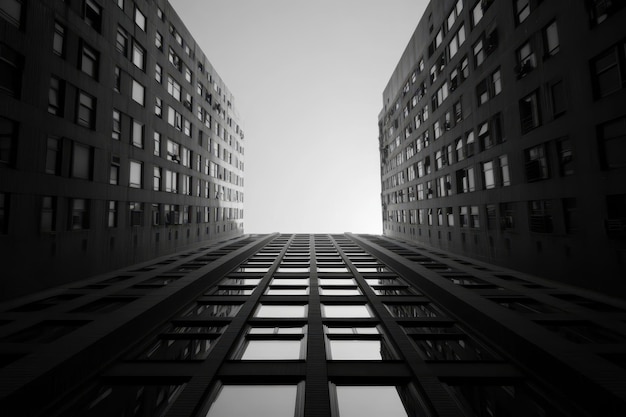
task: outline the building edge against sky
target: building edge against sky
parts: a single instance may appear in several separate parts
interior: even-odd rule
[[[231,94],[168,2],[160,0],[78,1],[65,2],[9,0],[0,7],[2,70],[0,90],[0,244],[4,278],[0,284],[1,298],[8,298],[170,253],[243,234],[243,172],[244,136]]]
[[[385,235],[413,241],[553,279],[609,293],[626,295],[626,164],[623,158],[626,140],[626,103],[623,24],[626,18],[623,2],[586,1],[467,1],[447,0],[430,2],[383,94],[383,107],[379,116],[383,221]]]

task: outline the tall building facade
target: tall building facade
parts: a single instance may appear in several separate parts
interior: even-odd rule
[[[0,5],[0,244],[3,278],[0,283],[0,298],[8,298],[220,239],[234,237],[243,233],[243,173],[244,135],[231,93],[166,0],[104,0],[38,1],[7,0]]]
[[[452,416],[622,416],[626,406],[623,382],[626,378],[626,303],[475,260],[381,236],[359,235],[270,235],[247,235],[168,256],[19,299],[0,304],[0,403],[4,416],[220,416]]]
[[[447,0],[430,2],[383,93],[384,106],[379,116],[379,138],[381,154],[382,208],[385,235],[410,240],[550,278],[610,293],[626,294],[626,164],[624,158],[626,139],[626,102],[623,25],[626,15],[623,1],[540,1]]]

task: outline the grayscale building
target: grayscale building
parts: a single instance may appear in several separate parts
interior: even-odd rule
[[[469,416],[552,416],[622,417],[626,404],[623,382],[626,378],[626,302],[466,258],[377,235],[248,235],[174,254],[0,304],[0,407],[4,416],[165,416],[169,417],[294,416]]]
[[[552,279],[608,293],[626,295],[626,111],[626,76],[624,32],[626,13],[623,1],[445,0],[430,2],[383,93],[384,106],[379,116],[379,136],[381,155],[382,206],[384,235],[416,242]]]
[[[104,0],[38,1],[8,0],[0,2],[0,247],[3,278],[0,282],[0,298],[5,299],[211,242],[243,234],[243,173],[244,135],[234,105],[233,96],[166,0]]]

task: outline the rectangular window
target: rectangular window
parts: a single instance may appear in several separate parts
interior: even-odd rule
[[[519,24],[523,22],[527,19],[530,14],[530,0],[515,0],[514,3],[515,7],[515,11],[516,23]]]
[[[538,90],[537,90],[520,100],[519,103],[520,120],[522,135],[541,125],[539,100],[538,99]]]
[[[579,226],[577,216],[577,203],[575,198],[562,198],[563,213],[566,233],[574,233],[578,230]]]
[[[178,193],[178,173],[174,171],[165,170],[165,191],[168,192],[174,193]]]
[[[453,227],[454,225],[454,215],[453,208],[451,207],[447,207],[445,210],[447,220],[447,224],[449,227]]]
[[[626,117],[622,117],[602,124],[597,127],[598,143],[599,143],[601,163],[604,169],[613,169],[626,167]]]
[[[94,49],[88,45],[83,42],[81,46],[80,67],[81,71],[87,74],[93,78],[97,80],[98,79],[99,61],[99,53]]]
[[[175,81],[170,75],[168,78],[168,84],[167,89],[168,93],[178,101],[181,101],[181,88],[180,84]]]
[[[487,228],[491,230],[496,229],[497,225],[497,222],[496,217],[497,219],[496,205],[492,204],[488,204],[485,206],[486,216]]]
[[[52,137],[48,137],[47,140],[46,165],[46,173],[54,175],[60,175],[61,171],[61,142],[58,138]]]
[[[12,97],[19,98],[21,93],[22,76],[24,57],[16,51],[5,44],[0,42],[0,92]]]
[[[550,90],[549,91],[552,114],[554,118],[558,117],[566,112],[567,107],[566,90],[564,86],[564,82],[560,80],[553,83],[549,86]]]
[[[556,20],[552,22],[544,28],[542,33],[543,35],[544,53],[544,57],[547,57],[555,55],[559,52],[560,45],[557,26]]]
[[[477,206],[470,206],[470,227],[473,228],[480,228],[479,213],[479,207]]]
[[[130,222],[129,222],[131,226],[143,226],[143,203],[135,202],[129,202],[129,208]]]
[[[131,160],[130,163],[129,186],[132,188],[142,188],[142,173],[143,163],[138,161]]]
[[[626,51],[626,44],[622,43],[621,45],[614,46],[593,59],[590,64],[595,98],[602,98],[622,89],[626,84],[626,58],[624,54]]]
[[[483,39],[481,38],[473,47],[473,52],[475,68],[479,66],[483,63],[485,58],[485,54],[483,44]]]
[[[482,1],[478,1],[472,10],[472,14],[471,19],[472,23],[472,27],[474,27],[482,20],[483,16],[483,6]]]
[[[160,118],[162,118],[162,111],[163,113],[162,107],[163,109],[162,99],[158,97],[155,97],[155,115]]]
[[[494,162],[491,161],[482,163],[483,183],[485,189],[490,189],[495,188],[495,184],[494,171],[493,163]]]
[[[161,167],[155,166],[153,169],[153,190],[156,191],[161,191],[162,187],[162,169]]]
[[[132,141],[133,146],[140,148],[144,148],[144,131],[145,133],[144,125],[138,121],[133,119]]]
[[[51,233],[56,231],[56,198],[51,196],[43,196],[42,198],[40,218],[40,231],[43,233]]]
[[[162,82],[162,68],[158,63],[156,64],[155,65],[155,79],[160,85]]]
[[[92,166],[93,152],[91,147],[73,141],[72,153],[71,176],[74,178],[91,179],[92,173]]]
[[[128,35],[126,31],[120,27],[118,27],[116,37],[116,48],[124,57],[128,56],[128,47],[129,39]]]
[[[508,162],[508,156],[506,155],[502,155],[498,157],[498,159],[500,172],[500,176],[502,184],[502,186],[508,186],[511,184],[510,177]]]
[[[77,109],[76,122],[80,125],[90,129],[94,129],[95,125],[96,117],[96,99],[92,96],[82,91],[78,91],[78,104]]]
[[[536,59],[530,41],[528,41],[520,47],[517,51],[517,67],[514,69],[519,79],[525,76],[536,67]]]
[[[100,32],[101,28],[102,12],[102,7],[92,0],[85,0],[84,5],[84,21],[96,31]]]
[[[113,87],[114,91],[118,92],[119,93],[120,92],[121,84],[121,70],[120,68],[116,66],[114,69],[114,85]]]
[[[160,156],[161,152],[160,153],[161,139],[161,135],[160,133],[155,131],[154,133],[153,140],[153,154],[156,156]]]
[[[139,8],[135,7],[134,14],[134,19],[135,23],[141,30],[145,32],[146,30],[146,18]]]
[[[68,225],[70,230],[84,230],[89,228],[89,201],[84,199],[70,199],[70,208]]]
[[[56,115],[61,117],[64,115],[65,81],[53,76],[50,79],[50,87],[48,97],[48,113]]]
[[[621,239],[626,238],[626,194],[614,194],[606,196],[606,211],[607,215],[606,222],[606,232],[608,237],[614,239],[618,238]]]
[[[155,45],[157,48],[157,49],[162,51],[163,49],[163,36],[157,31],[155,34]]]
[[[560,176],[566,176],[574,174],[573,153],[572,144],[570,139],[566,137],[559,139],[556,141],[557,147],[559,166]]]
[[[207,413],[206,417],[220,417],[253,416],[292,417],[301,413],[302,404],[298,405],[298,385],[284,385],[221,385],[217,394]],[[299,398],[304,398],[304,394],[302,391]]]
[[[18,28],[20,28],[22,24],[23,12],[24,7],[23,4],[23,0],[7,0],[0,3],[0,17],[4,18],[5,20]]]
[[[10,195],[6,193],[0,192],[0,234],[6,234],[8,230],[9,210]]]
[[[146,54],[146,50],[135,40],[133,41],[132,60],[133,64],[138,68],[143,71],[145,71]]]
[[[132,82],[131,96],[133,100],[134,101],[143,106],[144,106],[145,102],[145,90],[144,86],[140,84],[140,83],[133,79]]]
[[[113,122],[112,129],[112,139],[116,140],[120,140],[121,130],[121,113],[117,110],[114,109],[112,115]]]
[[[515,228],[515,214],[514,203],[500,203],[500,224],[502,230],[509,230]]]
[[[553,231],[552,216],[552,205],[550,200],[533,200],[528,203],[529,207],[529,225],[530,231],[540,233],[549,233]]]
[[[109,184],[114,185],[118,185],[119,183],[120,162],[120,158],[116,156],[112,156],[111,159],[109,178]]]
[[[541,180],[549,178],[549,168],[545,145],[541,144],[524,150],[525,160],[525,168],[527,181],[530,182]]]
[[[457,193],[466,193],[475,191],[475,187],[474,170],[473,168],[468,168],[464,169],[456,171],[457,188]]]
[[[117,226],[117,202],[115,201],[107,201],[107,227],[109,228],[113,228]]]
[[[64,57],[65,53],[65,27],[60,23],[55,21],[54,31],[53,38],[53,52],[59,56]]]

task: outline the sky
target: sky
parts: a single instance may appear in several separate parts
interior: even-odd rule
[[[378,136],[378,115],[382,108],[382,94],[428,2],[420,0],[169,0],[172,5],[235,98],[235,103],[245,135],[244,233],[382,233]]]

